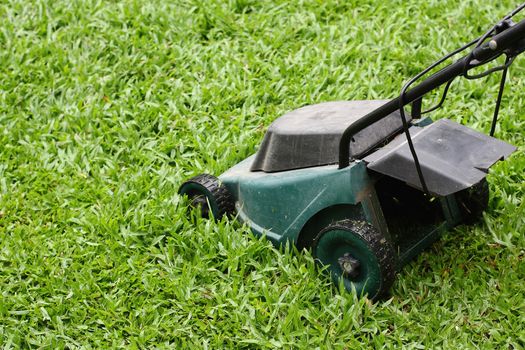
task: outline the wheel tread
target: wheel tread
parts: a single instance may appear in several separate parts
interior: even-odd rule
[[[216,219],[219,219],[225,215],[229,216],[233,214],[235,209],[235,206],[233,198],[231,194],[226,187],[222,184],[218,178],[210,174],[200,174],[190,179],[183,183],[179,189],[179,194],[182,194],[183,189],[186,184],[193,183],[197,184],[203,187],[210,192],[217,206],[218,213],[217,211]]]
[[[315,252],[315,247],[320,238],[328,231],[339,229],[351,231],[358,235],[370,248],[378,258],[381,271],[381,285],[375,296],[368,296],[372,299],[377,299],[386,295],[389,291],[394,281],[397,270],[396,257],[394,250],[391,243],[388,239],[378,232],[376,228],[364,221],[359,221],[348,219],[344,219],[331,224],[321,231],[314,241],[314,250]]]

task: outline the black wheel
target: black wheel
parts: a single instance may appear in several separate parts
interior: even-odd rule
[[[230,193],[226,187],[220,183],[219,179],[212,175],[206,174],[201,174],[190,179],[182,184],[177,192],[181,195],[186,195],[190,201],[190,206],[193,208],[200,207],[202,217],[209,218],[212,216],[217,220],[221,218],[225,215],[231,215],[234,211],[234,201]]]
[[[478,183],[468,188],[457,193],[456,197],[457,199],[459,209],[465,223],[472,224],[478,221],[482,218],[482,213],[487,209],[489,200],[489,186],[487,181],[484,179]]]
[[[341,278],[348,292],[355,288],[358,295],[368,294],[368,298],[375,300],[386,294],[394,282],[396,272],[395,253],[390,242],[372,226],[366,222],[350,220],[342,220],[328,226],[320,232],[314,242],[314,255],[321,264],[328,265],[333,281],[338,283]]]

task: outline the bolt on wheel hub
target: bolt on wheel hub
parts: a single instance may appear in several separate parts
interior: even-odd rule
[[[344,275],[351,278],[356,278],[359,274],[359,272],[360,262],[356,259],[349,254],[351,253],[345,253],[343,256],[338,258],[338,262],[340,267],[341,267],[343,274]]]

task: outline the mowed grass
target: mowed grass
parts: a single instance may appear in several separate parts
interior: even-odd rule
[[[256,151],[268,124],[287,111],[308,104],[334,100],[394,98],[406,80],[439,57],[478,36],[517,4],[510,1],[279,1],[43,1],[1,1],[0,10],[0,342],[3,348],[292,348],[445,348],[520,349],[525,347],[525,209],[524,198],[525,58],[519,57],[513,65],[503,101],[497,136],[518,146],[518,151],[507,161],[496,166],[488,177],[491,191],[490,208],[479,225],[454,229],[399,273],[390,299],[373,304],[331,285],[329,278],[317,269],[309,252],[297,253],[290,247],[279,250],[233,221],[210,222],[187,217],[185,203],[177,194],[178,186],[188,177],[204,172],[217,175]],[[445,107],[433,116],[453,119],[488,133],[499,79],[496,75],[478,81],[455,81]]]

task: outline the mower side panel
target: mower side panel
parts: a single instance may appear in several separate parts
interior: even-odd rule
[[[232,193],[236,202],[236,207],[240,221],[247,223],[256,234],[264,235],[276,244],[280,244],[288,241],[297,242],[298,235],[303,227],[310,218],[324,209],[337,205],[344,204],[356,205],[368,198],[369,194],[367,190],[374,186],[368,175],[365,163],[359,161],[344,169],[338,169],[337,165],[332,165],[308,168],[272,173],[250,170],[254,157],[252,156],[230,169],[219,177],[222,182]],[[359,212],[359,217],[370,217],[370,208],[365,205]]]

